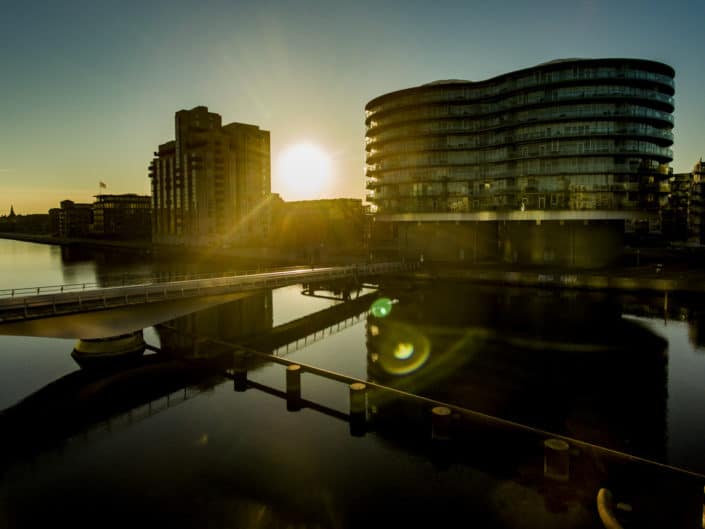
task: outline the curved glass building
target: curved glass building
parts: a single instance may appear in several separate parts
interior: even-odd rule
[[[512,72],[481,82],[446,80],[385,94],[366,104],[367,197],[376,210],[373,239],[376,249],[412,256],[423,254],[429,259],[471,261],[500,257],[513,262],[571,264],[588,266],[607,262],[622,250],[624,230],[658,228],[658,211],[668,192],[668,164],[672,161],[674,69],[659,62],[635,59],[563,59]]]

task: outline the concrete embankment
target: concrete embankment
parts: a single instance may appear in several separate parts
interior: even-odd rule
[[[670,271],[663,267],[638,267],[584,271],[565,269],[505,269],[501,267],[478,267],[466,268],[432,267],[427,266],[413,273],[413,278],[433,280],[440,279],[468,281],[489,284],[547,288],[603,290],[677,292],[705,293],[705,271],[682,268]]]
[[[192,258],[245,262],[273,265],[345,264],[365,262],[365,252],[359,248],[344,248],[320,252],[313,257],[301,249],[266,247],[237,247],[223,248],[212,246],[195,246],[154,244],[148,241],[110,240],[87,238],[64,238],[47,235],[0,232],[0,239],[6,239],[62,246],[71,246],[92,249],[104,249],[119,250],[137,254],[151,254],[158,258]]]
[[[106,248],[130,250],[137,251],[141,253],[151,252],[152,244],[148,241],[103,240],[88,238],[65,238],[42,234],[34,234],[14,233],[0,232],[0,239],[5,239],[44,244],[64,246],[78,246],[88,248]]]

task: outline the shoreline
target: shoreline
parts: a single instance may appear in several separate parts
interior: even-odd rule
[[[440,263],[427,263],[418,271],[409,273],[407,277],[420,280],[459,280],[482,284],[539,288],[637,292],[642,291],[705,294],[705,269],[696,262],[670,262],[664,258],[665,264],[652,263],[635,266],[619,266],[601,269],[579,269],[548,267],[519,267],[501,263],[477,264],[461,267]],[[111,241],[82,238],[59,238],[46,235],[9,233],[0,233],[0,239],[14,240],[52,245],[86,247],[92,249],[121,250],[160,257],[204,256],[215,259],[234,259],[280,265],[307,264],[305,260],[289,251],[273,248],[236,248],[232,249],[175,247],[155,245],[147,241]],[[363,255],[341,254],[324,255],[316,264],[325,264],[345,261],[349,263],[364,262]],[[678,252],[668,252],[666,256],[674,257]]]
[[[424,280],[452,280],[467,281],[479,284],[567,290],[613,291],[630,292],[674,292],[697,294],[705,294],[705,270],[648,265],[631,267],[607,268],[603,270],[589,270],[546,268],[505,269],[502,265],[475,266],[471,268],[464,268],[437,266],[430,265],[409,275],[415,279]]]
[[[270,247],[242,247],[236,248],[197,247],[173,245],[154,244],[150,241],[108,240],[88,238],[63,238],[40,234],[31,234],[0,232],[0,239],[12,240],[58,246],[125,251],[134,253],[138,255],[150,255],[155,258],[190,258],[222,260],[231,260],[264,264],[273,266],[280,265],[284,266],[313,264],[310,257],[300,256],[290,249],[282,249]],[[365,261],[364,255],[348,249],[343,249],[339,252],[326,254],[315,259],[315,264],[360,263]]]

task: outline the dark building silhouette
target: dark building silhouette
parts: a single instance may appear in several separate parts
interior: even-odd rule
[[[662,211],[662,230],[665,239],[669,241],[687,241],[689,234],[689,212],[692,192],[694,183],[693,178],[693,173],[675,173],[669,177],[668,184],[669,192],[667,204]]]
[[[84,237],[88,235],[90,227],[93,221],[93,215],[92,204],[84,203],[76,203],[70,200],[65,200],[60,203],[60,208],[52,208],[49,212],[51,234],[55,236],[64,237]]]
[[[93,220],[90,230],[93,235],[104,238],[131,239],[151,239],[151,197],[134,194],[123,194],[119,195],[107,194],[96,195],[96,201],[92,204]]]
[[[207,107],[200,106],[189,110],[181,110],[175,114],[175,140],[160,145],[149,168],[153,205],[153,242],[165,244],[211,245],[228,246],[254,243],[266,236],[269,228],[268,198],[270,193],[270,133],[254,125],[235,123],[222,126],[221,115],[209,112]]]
[[[607,263],[622,251],[624,231],[660,231],[659,208],[666,204],[673,138],[674,70],[663,63],[633,59],[568,59],[549,62],[478,82],[454,80],[440,81],[383,95],[366,104],[368,200],[376,207],[373,242],[379,249],[440,260],[469,261],[500,258],[512,262],[590,265]]]
[[[700,159],[694,166],[693,171],[686,173],[674,173],[669,177],[668,186],[669,191],[667,204],[661,211],[664,238],[668,241],[681,242],[686,242],[692,245],[703,245],[704,238],[703,223],[704,217],[703,213],[705,200],[703,187],[705,174],[705,166]]]
[[[693,170],[689,175],[690,186],[688,198],[687,220],[688,242],[694,245],[701,245],[705,244],[705,164],[701,158],[694,166]]]
[[[8,216],[0,216],[0,232],[8,232],[34,234],[45,234],[49,233],[49,214],[37,214],[17,215],[12,207]]]
[[[286,202],[274,195],[272,201],[272,221],[269,241],[272,246],[296,252],[303,258],[313,258],[332,253],[362,254],[364,239],[366,216],[361,199],[340,198]]]

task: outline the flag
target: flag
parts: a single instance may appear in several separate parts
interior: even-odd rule
[[[107,186],[104,182],[100,181],[99,183],[99,187],[102,188],[106,188]]]

